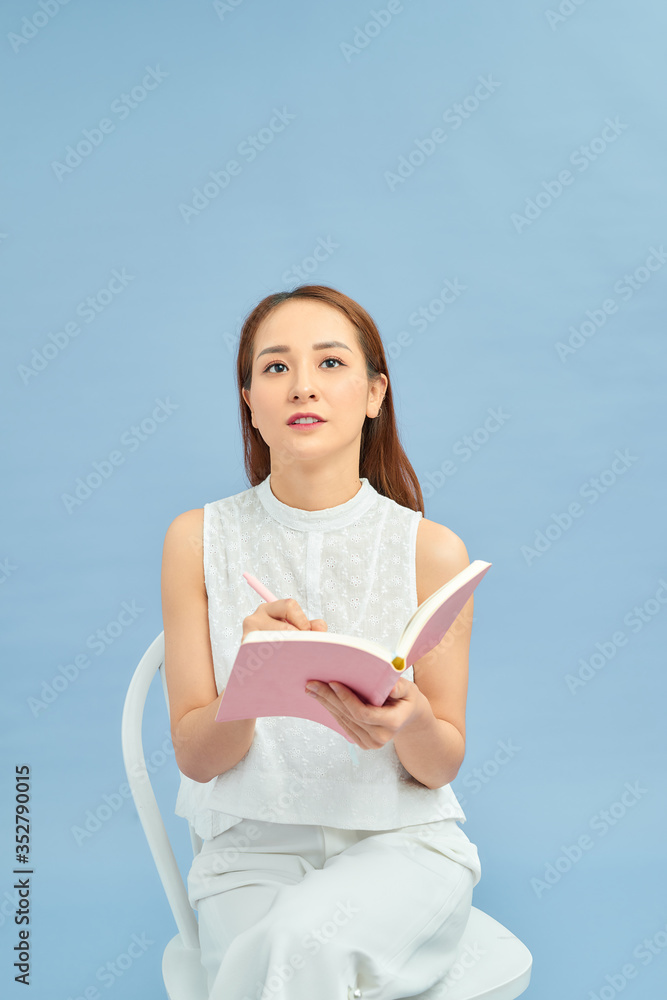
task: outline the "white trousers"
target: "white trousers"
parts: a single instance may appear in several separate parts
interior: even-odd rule
[[[473,890],[482,875],[476,848],[453,819],[383,831],[354,831],[314,825],[294,825],[245,819],[203,845],[188,875],[189,902],[198,910],[201,960],[207,974],[210,1000],[344,1000],[356,996],[368,1000],[395,1000],[420,994],[447,976],[469,917]]]

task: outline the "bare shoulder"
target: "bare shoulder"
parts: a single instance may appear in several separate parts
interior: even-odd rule
[[[184,546],[189,550],[201,554],[203,547],[203,508],[196,508],[183,512],[175,517],[168,527],[165,538],[165,545],[180,548]]]
[[[164,538],[162,568],[163,587],[167,582],[178,591],[187,579],[191,582],[196,580],[198,585],[204,588],[203,553],[203,508],[187,510],[180,514],[169,524]]]
[[[470,562],[465,544],[459,536],[446,526],[422,517],[418,525],[416,547],[417,598],[420,603],[464,569]]]

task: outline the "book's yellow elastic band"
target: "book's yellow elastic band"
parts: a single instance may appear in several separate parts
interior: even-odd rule
[[[401,671],[405,669],[405,660],[401,657],[397,656],[391,661],[396,670]]]

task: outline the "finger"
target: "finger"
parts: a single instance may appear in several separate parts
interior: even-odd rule
[[[329,682],[330,692],[327,707],[331,706],[345,717],[347,722],[355,727],[355,734],[363,733],[364,737],[368,735],[368,727],[381,724],[381,717],[376,718],[383,709],[366,703],[359,699],[357,695],[344,685],[337,682]]]
[[[316,682],[308,681],[309,685],[316,683],[318,687],[314,693],[314,697],[336,717],[346,716],[345,708],[341,700],[328,683],[321,681]]]
[[[365,749],[369,748],[368,734],[361,727],[357,725],[345,714],[336,708],[333,703],[326,703],[323,698],[321,702],[344,731],[358,746]]]
[[[290,630],[299,630],[298,627],[287,620],[274,614],[265,612],[266,616],[261,618],[262,625],[257,627],[263,629],[267,629],[275,631]],[[260,606],[260,608],[267,608],[266,604]],[[268,626],[265,624],[268,619]]]
[[[344,685],[337,682],[330,682],[330,687],[338,701],[336,707],[340,706],[340,710],[344,713],[347,719],[357,727],[356,732],[362,732],[365,737],[370,737],[373,732],[380,728],[391,726],[397,711],[400,711],[395,701],[377,706],[361,701],[356,694]]]
[[[288,598],[272,603],[272,608],[275,608],[281,618],[290,623],[299,630],[310,630],[311,627],[310,622],[296,600],[292,598]]]
[[[406,682],[405,678],[401,677],[390,691],[388,697],[395,699],[400,699],[406,697],[408,693],[406,686]]]
[[[318,699],[359,746],[365,749],[376,748],[387,743],[387,734],[400,727],[396,725],[396,714],[402,711],[398,705],[384,706],[374,706],[360,701],[353,691],[338,682],[320,683],[320,691]]]
[[[341,704],[350,715],[354,715],[360,721],[366,722],[369,714],[375,707],[361,698],[347,686],[339,682],[329,682],[332,692],[339,700]]]
[[[310,624],[296,601],[290,598],[272,602],[265,602],[259,605],[255,614],[262,616],[267,616],[270,622],[270,628],[274,630],[282,630],[295,629],[299,630],[310,629]]]

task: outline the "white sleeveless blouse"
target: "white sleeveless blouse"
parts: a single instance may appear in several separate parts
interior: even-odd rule
[[[376,491],[366,477],[356,495],[338,506],[316,511],[290,507],[277,499],[270,488],[270,475],[257,486],[204,506],[203,555],[211,644],[218,694],[225,687],[241,641],[243,619],[255,611],[261,599],[241,575],[245,570],[258,578],[277,598],[294,597],[310,620],[323,617],[330,632],[365,637],[382,643],[392,652],[405,624],[417,607],[416,576],[416,535],[421,512],[404,507]],[[467,820],[450,784],[431,790],[417,780],[401,765],[392,740],[381,748],[365,750],[349,743],[343,736],[311,720],[287,717],[257,718],[252,747],[233,768],[203,784],[182,774],[175,812],[188,820],[204,841],[227,830],[242,818],[296,824],[314,824],[356,830],[384,830],[446,819]],[[412,666],[403,673],[413,681]]]

